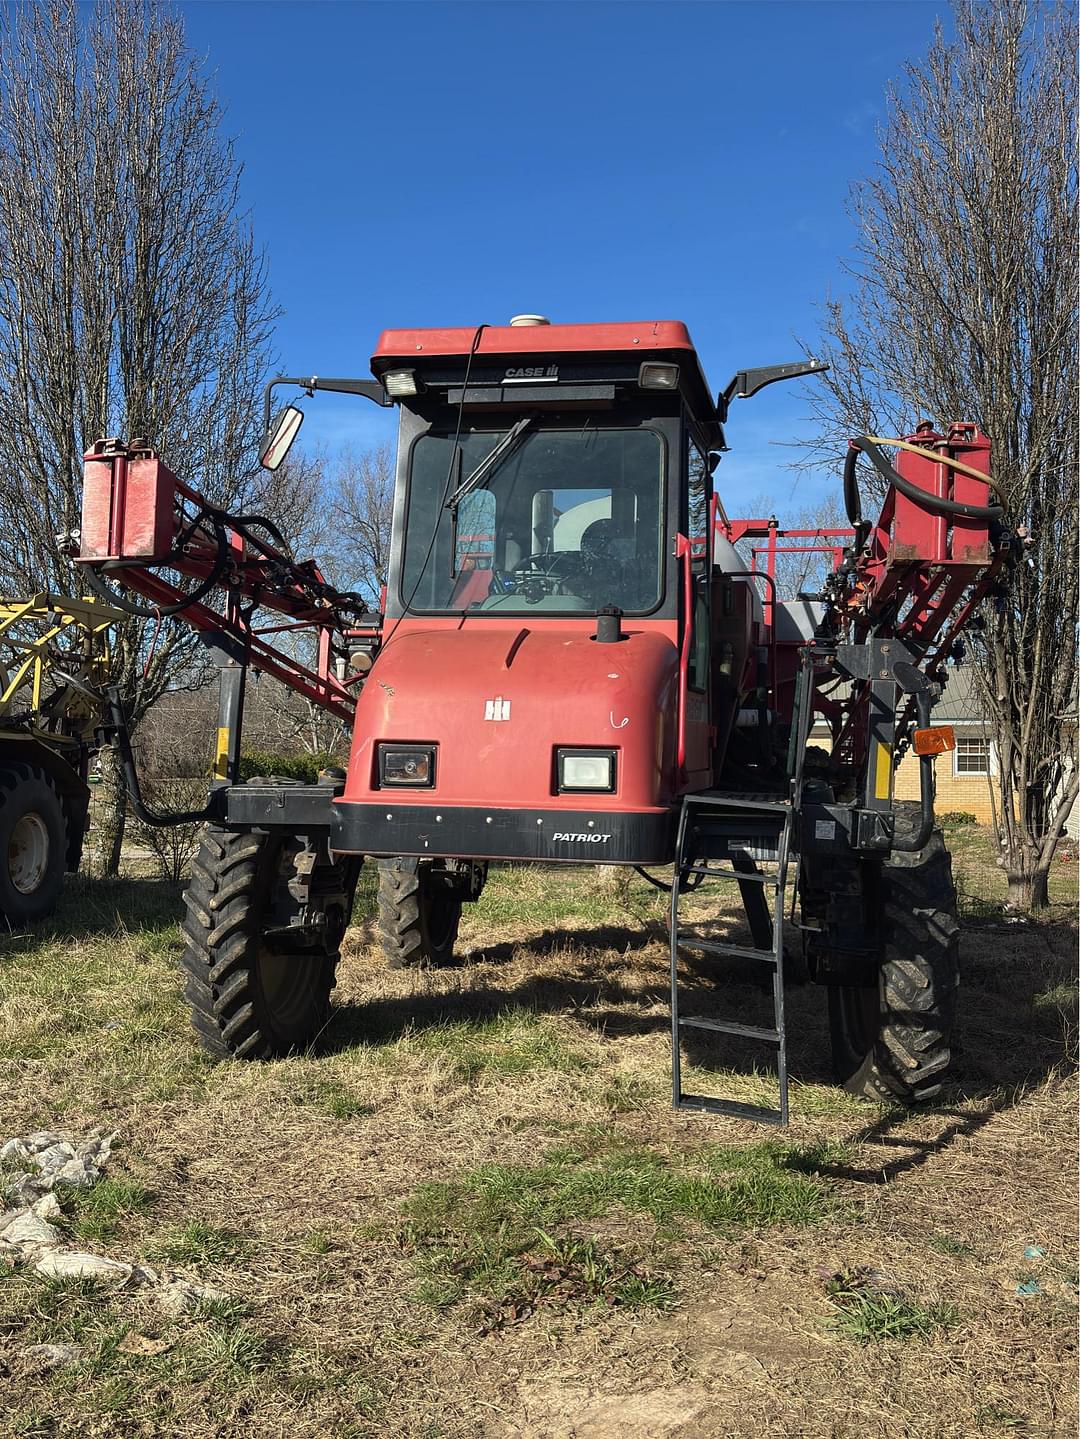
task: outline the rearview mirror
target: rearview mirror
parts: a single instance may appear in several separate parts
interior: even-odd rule
[[[286,457],[294,441],[304,418],[304,413],[297,406],[289,405],[282,409],[274,419],[261,444],[259,454],[260,465],[271,471],[275,471]]]

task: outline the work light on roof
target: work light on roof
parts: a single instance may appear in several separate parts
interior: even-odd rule
[[[402,398],[414,396],[418,393],[418,385],[415,370],[404,369],[386,372],[383,376],[383,384],[388,394],[394,398]]]
[[[654,362],[643,362],[639,370],[638,381],[640,388],[659,390],[673,391],[678,388],[679,378],[679,365]]]

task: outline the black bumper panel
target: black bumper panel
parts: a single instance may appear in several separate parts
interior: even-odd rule
[[[339,802],[334,804],[330,843],[334,850],[372,855],[432,855],[467,858],[633,864],[663,864],[673,859],[675,816],[667,812],[558,811],[531,809],[518,810],[404,805],[396,807],[391,800],[380,804]]]
[[[230,788],[227,801],[227,823],[264,828],[286,827],[297,832],[327,826],[332,850],[372,856],[423,855],[464,858],[630,864],[665,864],[673,860],[676,819],[674,812],[555,811],[536,809],[514,810],[408,804],[396,805],[392,796],[380,804],[341,802],[329,787],[256,785],[248,783]]]

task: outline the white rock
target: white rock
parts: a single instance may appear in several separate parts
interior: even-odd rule
[[[54,1145],[61,1142],[59,1136],[47,1131],[39,1131],[23,1137],[23,1142],[29,1151],[33,1153],[45,1150]]]
[[[0,1163],[26,1163],[30,1157],[30,1152],[25,1143],[20,1138],[13,1138],[5,1142],[0,1149]]]
[[[31,1205],[33,1213],[43,1220],[53,1220],[59,1218],[62,1213],[61,1207],[54,1193],[49,1191]]]
[[[64,1165],[71,1161],[76,1159],[76,1152],[73,1146],[65,1142],[58,1142],[33,1154],[32,1161],[43,1173],[56,1172]]]
[[[25,1207],[21,1208],[13,1208],[0,1213],[0,1236],[2,1236],[5,1229],[9,1224],[25,1212]]]
[[[30,1206],[52,1187],[52,1176],[26,1174],[17,1177],[9,1186],[7,1192],[7,1201],[26,1207]]]
[[[175,1318],[191,1312],[197,1308],[200,1303],[211,1300],[222,1300],[230,1298],[225,1292],[210,1286],[201,1285],[179,1278],[175,1278],[160,1288],[154,1297],[159,1308],[165,1315]]]
[[[62,1243],[62,1235],[53,1225],[31,1212],[27,1211],[21,1214],[4,1228],[3,1237],[7,1244],[22,1247],[54,1247]]]
[[[95,1132],[78,1148],[79,1156],[92,1161],[99,1167],[104,1167],[111,1155],[112,1147],[118,1136],[118,1131],[114,1131],[104,1137]]]
[[[72,1158],[57,1169],[53,1176],[54,1184],[76,1187],[90,1187],[100,1178],[100,1170],[86,1159]]]
[[[21,1358],[35,1371],[40,1372],[70,1365],[78,1362],[83,1358],[85,1351],[83,1346],[76,1344],[36,1344],[21,1350]]]
[[[42,1255],[35,1266],[36,1272],[47,1277],[60,1278],[85,1278],[101,1280],[108,1283],[124,1284],[131,1276],[133,1266],[88,1253],[73,1251],[48,1251]]]

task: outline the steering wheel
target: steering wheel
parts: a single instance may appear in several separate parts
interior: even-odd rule
[[[572,576],[579,567],[577,555],[571,552],[548,552],[529,555],[510,572],[509,578],[512,582],[514,592],[523,594],[527,602],[534,603],[547,596],[560,593],[564,582]]]

